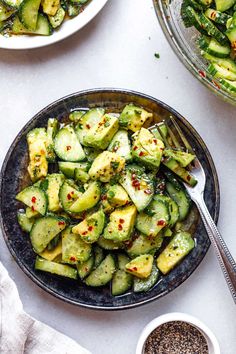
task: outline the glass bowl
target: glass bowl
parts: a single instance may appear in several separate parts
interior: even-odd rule
[[[153,2],[157,17],[164,33],[170,45],[180,60],[186,67],[199,81],[224,100],[236,106],[236,96],[228,92],[222,88],[220,82],[207,73],[207,63],[201,55],[197,40],[199,36],[199,32],[194,27],[186,28],[185,27],[180,14],[182,0],[153,0]]]

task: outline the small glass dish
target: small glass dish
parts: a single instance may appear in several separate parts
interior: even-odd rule
[[[141,334],[138,341],[136,349],[136,354],[144,354],[145,347],[147,339],[152,332],[157,328],[165,323],[178,321],[179,322],[184,322],[191,325],[201,333],[206,340],[208,346],[208,350],[209,354],[220,354],[220,349],[219,344],[215,336],[209,328],[202,322],[198,319],[190,315],[183,313],[168,313],[170,314],[165,314],[154,319],[146,325]]]
[[[207,64],[205,60],[201,55],[197,40],[199,36],[199,32],[192,27],[190,28],[185,28],[184,24],[181,17],[180,12],[182,0],[153,0],[153,2],[157,17],[164,33],[170,45],[179,59],[196,78],[213,92],[226,101],[236,106],[236,95],[231,94],[221,87],[220,82],[207,73]]]

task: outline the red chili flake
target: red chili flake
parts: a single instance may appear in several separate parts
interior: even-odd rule
[[[106,200],[107,198],[106,194],[105,196],[104,194],[102,197],[101,195],[101,200]]]
[[[118,147],[114,147],[113,150],[113,152],[116,152],[118,149]]]
[[[86,124],[86,128],[89,129],[92,127],[88,124]]]
[[[136,174],[134,172],[131,177],[133,181],[134,180],[136,179]]]
[[[71,191],[72,196],[74,193],[74,191]]]
[[[144,193],[150,195],[152,193],[150,189],[146,189],[145,191],[144,189]]]
[[[34,205],[33,207],[32,205],[31,209],[34,213],[35,210]]]
[[[72,197],[70,193],[67,194],[67,199],[70,200],[72,199]]]
[[[138,149],[138,147],[136,146],[134,146],[133,149],[134,150]]]
[[[33,202],[31,203],[36,203],[36,197],[34,195],[31,200]]]
[[[88,231],[92,231],[93,230],[93,226],[89,226],[88,229]]]
[[[164,151],[164,148],[160,147],[160,150],[163,151]]]
[[[204,78],[206,77],[206,73],[204,71],[200,70],[198,71],[200,76]]]
[[[63,221],[59,221],[58,223],[59,227],[61,225],[65,225],[65,222]]]
[[[137,271],[137,267],[133,267],[133,269],[131,270]]]
[[[76,258],[73,256],[72,257],[71,255],[70,260],[74,262],[76,261]]]
[[[191,178],[188,174],[187,179],[189,182]]]
[[[123,227],[120,223],[118,226],[118,230],[122,231],[121,230],[123,229]]]
[[[85,235],[89,232],[85,231],[81,234],[84,235]]]
[[[68,151],[71,150],[71,146],[66,146],[66,150]]]
[[[86,267],[83,269],[87,272],[88,271],[88,267]]]
[[[212,82],[218,90],[219,88],[220,90],[220,86],[216,81],[212,80]]]
[[[212,12],[210,16],[213,20],[216,16],[216,12]]]
[[[145,154],[142,150],[139,154],[140,157],[144,155],[145,155]]]
[[[136,188],[136,187],[140,187],[140,182],[138,180],[134,180],[132,183],[132,186]]]
[[[165,220],[159,220],[157,223],[158,226],[162,226],[166,224]]]
[[[126,221],[125,220],[120,218],[119,221],[120,224],[122,224]]]
[[[154,144],[157,144],[157,139],[153,139]]]

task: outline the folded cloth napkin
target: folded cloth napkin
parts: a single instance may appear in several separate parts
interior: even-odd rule
[[[28,354],[92,354],[68,337],[60,333],[48,326],[36,320],[24,312],[22,304],[15,284],[8,274],[8,273],[0,261],[0,354],[22,354],[20,353]]]

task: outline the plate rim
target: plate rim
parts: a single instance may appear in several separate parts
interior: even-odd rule
[[[82,96],[87,94],[108,93],[127,94],[137,96],[154,102],[178,117],[183,124],[192,132],[194,132],[194,137],[204,150],[209,164],[213,173],[212,175],[216,197],[215,208],[213,218],[214,222],[217,224],[219,216],[220,206],[220,192],[218,176],[213,159],[205,143],[199,134],[189,121],[169,105],[158,99],[152,96],[129,89],[104,87],[106,88],[98,88],[81,90],[65,96],[54,101],[36,113],[23,127],[19,132],[11,144],[7,152],[3,161],[0,173],[0,201],[2,198],[2,193],[4,174],[5,171],[12,152],[25,131],[26,131],[33,121],[37,120],[38,116],[39,116],[50,108],[56,107],[58,103],[76,96]],[[11,246],[4,227],[2,211],[0,203],[0,225],[3,236],[8,249],[16,262],[23,272],[35,283],[43,290],[57,298],[73,305],[94,310],[110,311],[130,309],[152,302],[168,294],[185,282],[199,266],[209,250],[210,244],[209,237],[206,247],[204,255],[201,255],[198,261],[192,268],[190,272],[182,277],[181,281],[176,284],[172,285],[162,293],[147,299],[145,299],[135,303],[117,306],[98,306],[82,303],[63,296],[58,293],[54,290],[52,290],[43,282],[36,278],[32,272],[27,269],[27,268],[19,258]]]

